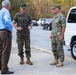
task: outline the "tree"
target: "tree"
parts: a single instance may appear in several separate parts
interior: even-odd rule
[[[53,15],[51,12],[51,7],[55,5],[53,4],[59,4],[61,7],[61,12],[64,13],[65,17],[66,16],[68,11],[70,8],[71,7],[76,5],[76,0],[10,0],[11,2],[11,16],[13,17],[15,13],[17,13],[19,11],[19,7],[21,6],[18,6],[22,3],[26,3],[27,5],[27,11],[30,15],[32,18],[33,19],[39,20],[37,19],[44,17],[49,18],[47,17],[52,17]],[[3,0],[0,0],[0,7],[1,9],[1,4]]]

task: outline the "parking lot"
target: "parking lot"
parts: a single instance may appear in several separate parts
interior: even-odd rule
[[[50,35],[51,31],[43,30],[42,31],[41,26],[36,26],[38,27],[33,27],[31,31],[31,41],[32,55],[31,60],[33,61],[34,65],[32,66],[28,65],[25,63],[24,65],[19,65],[19,60],[20,60],[17,54],[17,45],[15,40],[15,36],[13,41],[12,52],[11,57],[9,65],[11,70],[13,70],[15,72],[14,75],[22,75],[20,74],[25,75],[25,74],[28,75],[40,75],[44,74],[42,75],[48,75],[46,74],[51,75],[75,75],[76,73],[76,68],[75,64],[76,66],[76,62],[71,56],[71,55],[70,51],[66,50],[70,47],[64,46],[65,56],[64,66],[59,68],[55,67],[57,66],[52,66],[51,67],[50,62],[53,61],[53,56],[51,52],[51,41],[49,37],[50,37]],[[26,58],[25,57],[25,61],[26,63]]]

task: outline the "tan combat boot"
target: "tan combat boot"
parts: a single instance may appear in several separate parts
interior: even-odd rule
[[[56,66],[57,67],[62,67],[63,66],[63,62],[59,62]]]
[[[27,58],[27,59],[26,63],[30,65],[34,65],[33,64],[30,59],[31,58]]]
[[[54,61],[50,63],[50,65],[54,65],[58,64],[58,59],[54,59]]]
[[[24,58],[22,58],[21,57],[20,62],[21,65],[24,64]]]

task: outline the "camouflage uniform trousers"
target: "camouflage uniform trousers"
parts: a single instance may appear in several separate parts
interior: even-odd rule
[[[27,58],[31,57],[31,53],[29,52],[31,52],[30,43],[30,32],[28,31],[24,33],[17,33],[17,38],[18,50],[18,54],[20,57],[24,57],[23,53],[24,54],[23,48],[24,50],[24,45],[25,47],[26,58]]]
[[[63,45],[63,41],[58,39],[60,38],[58,37],[52,37],[52,51],[55,59],[59,59],[62,63],[64,60],[64,54]]]

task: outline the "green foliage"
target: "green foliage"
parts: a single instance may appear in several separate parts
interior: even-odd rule
[[[27,5],[27,12],[31,15],[32,19],[34,19],[38,20],[39,18],[46,17],[52,17],[53,15],[51,12],[50,7],[51,9],[51,5],[52,6],[55,4],[59,4],[61,6],[61,10],[64,14],[66,16],[69,9],[71,7],[76,5],[76,0],[10,0],[11,2],[11,14],[13,18],[14,14],[18,12],[19,10],[19,5],[22,3],[26,3]],[[0,10],[1,8],[1,4],[3,0],[0,0]]]

